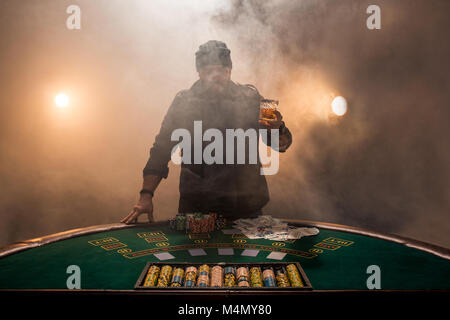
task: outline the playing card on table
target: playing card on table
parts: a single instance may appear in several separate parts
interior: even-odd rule
[[[250,249],[246,249],[240,254],[243,256],[256,257],[258,254],[260,250]]]
[[[162,261],[172,259],[176,258],[175,257],[169,253],[165,252],[162,253],[154,254],[155,257]]]
[[[271,252],[267,257],[266,255],[266,259],[282,260],[286,255],[286,253],[278,252]]]
[[[207,255],[205,251],[202,249],[189,249],[188,252],[189,252],[191,256],[200,256]]]

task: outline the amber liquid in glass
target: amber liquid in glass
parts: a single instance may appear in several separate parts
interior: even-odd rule
[[[260,103],[260,118],[262,119],[266,119],[271,120],[276,119],[275,111],[277,110],[278,104],[278,100],[263,99]]]

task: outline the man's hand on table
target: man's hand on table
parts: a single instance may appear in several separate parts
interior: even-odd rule
[[[152,195],[145,193],[140,196],[140,197],[139,201],[134,205],[131,211],[126,217],[121,220],[122,223],[128,224],[137,223],[138,217],[142,214],[146,213],[148,215],[148,219],[150,223],[154,221],[153,214],[153,210]]]

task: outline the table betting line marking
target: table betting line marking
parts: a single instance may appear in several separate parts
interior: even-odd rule
[[[194,245],[196,244],[183,245],[179,245],[170,247],[160,248],[152,248],[133,252],[122,255],[126,258],[133,259],[161,252],[174,251],[191,249],[196,248],[224,248],[247,249],[257,249],[265,251],[277,251],[309,259],[317,257],[317,254],[293,249],[283,248],[276,248],[262,245],[254,244],[247,244],[215,243],[207,243],[209,244]]]
[[[117,250],[124,258],[132,259],[152,254],[170,251],[176,251],[185,249],[206,248],[233,248],[249,250],[257,248],[266,251],[277,251],[294,255],[309,259],[317,257],[319,253],[324,253],[323,249],[333,251],[337,250],[343,246],[347,247],[355,243],[348,240],[333,237],[329,237],[314,245],[315,248],[310,249],[306,252],[300,250],[280,248],[285,245],[283,242],[274,242],[271,246],[281,246],[277,248],[254,244],[246,244],[247,241],[241,238],[233,240],[234,244],[226,243],[211,243],[207,244],[208,240],[202,240],[210,237],[210,234],[198,235],[200,234],[188,234],[190,239],[200,239],[193,241],[198,244],[190,245],[184,245],[172,246],[167,242],[161,242],[154,244],[157,246],[163,246],[166,248],[156,248],[148,249],[132,252],[131,249],[125,250]],[[129,246],[112,237],[108,237],[100,239],[87,241],[94,246],[100,247],[108,251]],[[154,232],[145,232],[137,233],[138,237],[142,238],[150,243],[149,239],[162,240],[168,240],[163,231],[156,231]],[[233,234],[232,239],[236,236],[240,236],[240,234]]]

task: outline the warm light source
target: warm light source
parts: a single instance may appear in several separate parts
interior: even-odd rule
[[[58,93],[60,94],[56,95],[55,100],[54,98],[55,103],[57,106],[62,108],[67,106],[69,102],[69,97],[64,93]]]
[[[338,116],[342,116],[346,113],[347,109],[347,102],[345,98],[341,96],[338,96],[334,98],[331,104],[332,110],[334,114]]]

